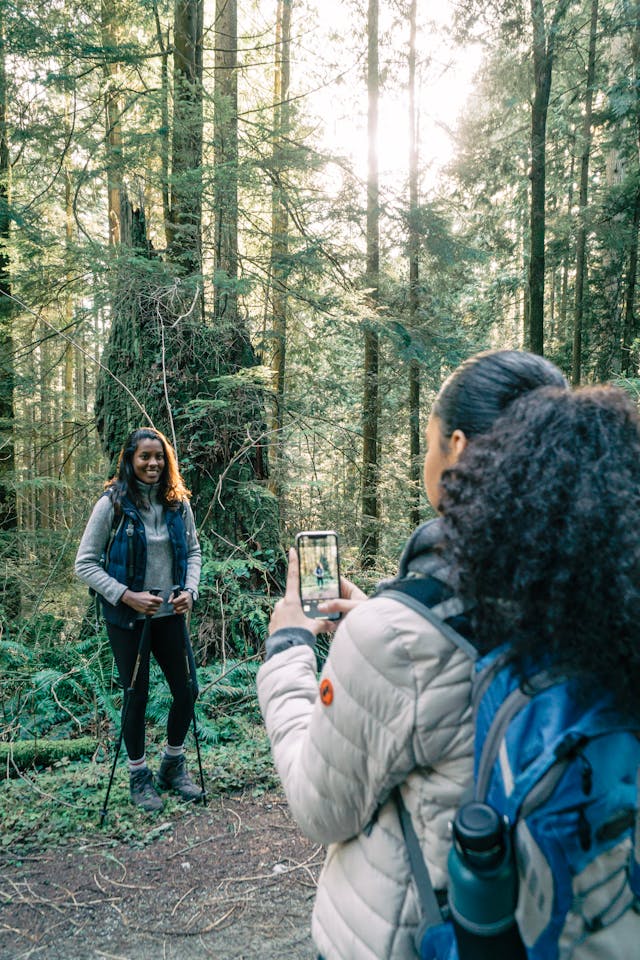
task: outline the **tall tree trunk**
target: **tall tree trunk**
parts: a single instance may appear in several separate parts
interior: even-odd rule
[[[156,39],[161,58],[160,72],[161,76],[161,93],[160,108],[161,118],[160,151],[160,159],[162,178],[162,198],[163,220],[165,234],[166,246],[170,247],[173,235],[171,220],[171,210],[169,188],[170,153],[169,146],[170,121],[169,106],[169,57],[170,35],[168,27],[165,34],[160,18],[157,0],[152,0],[156,32]]]
[[[215,86],[214,151],[215,157],[214,190],[215,233],[214,240],[214,317],[223,339],[231,344],[235,342],[233,332],[237,317],[238,251],[238,141],[237,38],[237,0],[216,0],[215,43]],[[236,355],[232,360],[240,366],[240,357]]]
[[[567,317],[569,304],[569,298],[568,293],[569,283],[570,253],[567,249],[563,256],[561,288],[558,327],[558,335],[564,342],[568,342],[570,334]],[[571,153],[567,199],[567,214],[570,220],[573,212],[574,179],[575,165],[575,133],[571,140]]]
[[[623,338],[622,372],[628,377],[638,377],[638,354],[637,345],[634,345],[639,335],[638,322],[635,307],[636,282],[638,265],[638,256],[640,221],[640,187],[636,193],[633,214],[625,290]]]
[[[597,319],[597,327],[594,331],[593,341],[596,348],[595,379],[604,382],[622,371],[621,347],[623,340],[623,282],[625,253],[614,243],[603,250],[602,263],[604,279],[601,292],[603,303],[601,314]],[[609,41],[607,54],[609,87],[614,89],[621,76],[626,76],[629,70],[628,39],[619,31]],[[606,184],[608,189],[616,193],[625,181],[628,173],[628,159],[625,151],[613,139],[606,153]],[[614,229],[623,229],[625,214],[617,211],[612,217]],[[605,216],[611,216],[608,209]]]
[[[640,333],[635,307],[636,281],[637,276],[640,221],[640,170],[635,174],[638,178],[631,228],[625,288],[622,354],[622,372],[629,377],[638,377],[638,349],[635,343]],[[638,87],[640,80],[640,3],[635,3],[633,8],[635,23],[632,46],[633,69],[635,82],[634,86],[636,97],[636,114],[635,119],[638,156],[640,160],[640,91]]]
[[[418,295],[419,275],[419,241],[417,224],[418,204],[418,143],[417,132],[418,120],[416,108],[416,32],[417,0],[411,0],[410,15],[409,76],[409,223],[408,227],[409,241],[409,301],[410,329],[415,332],[419,301]],[[421,463],[420,458],[420,364],[412,358],[409,368],[409,424],[410,446],[410,518],[412,527],[416,527],[420,522]]]
[[[362,507],[361,557],[363,568],[370,568],[376,560],[379,541],[379,470],[378,447],[379,393],[379,344],[375,311],[378,300],[379,274],[379,180],[378,157],[379,66],[378,59],[378,0],[369,0],[368,13],[368,60],[367,77],[368,99],[368,163],[366,241],[367,245],[366,266],[366,283],[372,318],[365,327],[364,338],[363,439]]]
[[[38,431],[36,440],[38,453],[37,474],[43,482],[37,499],[38,513],[36,520],[36,529],[47,530],[54,527],[53,516],[53,488],[50,481],[53,475],[51,446],[53,414],[52,409],[54,366],[52,362],[52,345],[48,336],[49,330],[42,320],[40,326],[40,335],[38,381]]]
[[[0,606],[9,620],[17,616],[20,610],[20,582],[11,570],[11,562],[16,556],[17,550],[15,536],[18,523],[15,485],[14,398],[13,333],[13,310],[11,297],[11,264],[9,248],[10,236],[10,161],[7,122],[7,93],[3,10],[0,5]]]
[[[63,459],[62,468],[66,482],[71,483],[73,476],[73,463],[72,456],[74,432],[74,412],[75,408],[74,385],[74,346],[68,339],[64,348],[64,381],[63,404]],[[71,253],[70,249],[73,238],[73,214],[71,158],[68,151],[64,163],[65,203],[65,238],[67,262],[68,286],[65,298],[65,327],[70,330],[73,320],[74,304],[70,257]],[[67,140],[69,140],[71,105],[68,95],[65,102],[65,127],[67,131]]]
[[[545,229],[546,171],[546,129],[548,108],[551,88],[555,41],[559,25],[566,12],[569,0],[558,0],[548,30],[546,26],[544,0],[530,0],[530,4],[533,32],[533,54],[534,94],[531,116],[531,172],[529,299],[528,328],[525,332],[525,344],[531,351],[542,354],[544,346]]]
[[[105,81],[104,92],[106,135],[106,157],[109,235],[110,244],[117,245],[120,241],[120,227],[121,215],[120,202],[123,186],[123,151],[121,121],[120,86],[120,66],[118,58],[119,31],[117,13],[117,0],[101,0],[101,21],[102,39],[105,62],[104,69]]]
[[[176,0],[174,11],[173,112],[169,239],[168,255],[171,261],[179,266],[182,274],[188,276],[201,274],[202,164],[203,91],[202,87],[203,21],[203,0]]]
[[[281,490],[282,435],[285,398],[285,380],[287,336],[287,261],[289,248],[287,199],[284,178],[286,167],[286,153],[290,122],[289,88],[290,78],[290,37],[292,0],[277,0],[274,84],[274,141],[272,159],[272,221],[270,286],[274,351],[272,363],[274,400],[271,427],[271,490],[279,497]]]
[[[592,118],[593,88],[595,77],[596,49],[598,14],[598,0],[592,0],[586,85],[581,151],[581,166],[579,196],[578,227],[576,242],[576,269],[572,367],[572,384],[579,385],[581,376],[582,340],[585,295],[586,249],[587,228],[586,224],[589,180],[589,166],[592,132]]]

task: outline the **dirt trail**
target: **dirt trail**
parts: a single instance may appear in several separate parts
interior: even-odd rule
[[[18,850],[0,860],[0,960],[182,960],[247,960],[257,958],[316,960],[309,931],[311,908],[324,850],[303,838],[290,818],[285,802],[278,793],[269,793],[257,798],[243,796],[212,799],[206,808],[190,808],[183,819],[164,824],[158,819],[159,839],[140,849],[111,841],[96,834],[15,862]]]

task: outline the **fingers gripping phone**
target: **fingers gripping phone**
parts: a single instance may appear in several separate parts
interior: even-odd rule
[[[296,534],[296,547],[299,563],[299,580],[300,594],[303,610],[307,617],[337,621],[340,617],[339,613],[328,614],[317,610],[319,602],[340,597],[340,580],[338,538],[336,531],[307,531]]]

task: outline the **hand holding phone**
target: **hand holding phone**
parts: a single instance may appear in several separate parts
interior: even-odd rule
[[[298,551],[293,547],[289,551],[289,562],[285,595],[275,603],[270,619],[268,631],[270,635],[281,629],[298,627],[308,630],[315,635],[325,632],[330,633],[334,631],[337,624],[328,620],[324,614],[318,614],[322,619],[308,617],[303,610],[300,594],[299,583],[299,572]]]
[[[306,531],[296,534],[296,549],[298,557],[300,598],[304,615],[310,618],[336,621],[341,617],[341,612],[323,612],[318,609],[318,605],[324,602],[340,598],[340,579],[338,537],[336,531]]]
[[[340,576],[340,597],[336,599],[330,599],[321,601],[318,605],[318,612],[325,617],[332,613],[338,612],[344,616],[357,606],[368,599],[367,595],[356,585],[343,576]]]

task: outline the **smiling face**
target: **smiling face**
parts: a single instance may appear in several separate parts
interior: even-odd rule
[[[454,430],[450,437],[444,437],[440,418],[432,414],[428,422],[426,432],[426,443],[427,449],[424,464],[424,483],[428,499],[435,510],[439,509],[440,493],[440,480],[444,471],[454,465],[467,444],[467,439],[462,430]]]
[[[132,458],[132,465],[135,477],[142,482],[148,484],[153,484],[159,481],[165,466],[165,455],[162,442],[158,439],[145,438],[139,441]]]

